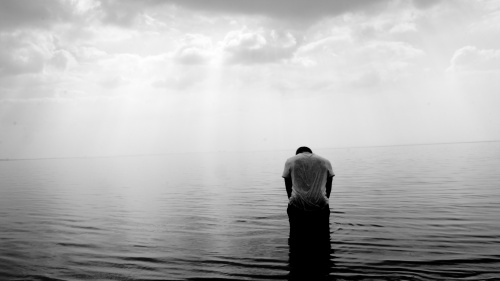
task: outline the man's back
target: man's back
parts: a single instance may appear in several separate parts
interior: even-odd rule
[[[292,182],[292,189],[289,204],[295,207],[306,211],[322,209],[328,205],[328,200],[326,187],[328,178],[334,176],[332,166],[328,160],[312,153],[304,152],[305,153],[300,153],[290,158],[286,161],[285,168],[283,174],[283,178],[290,178]]]

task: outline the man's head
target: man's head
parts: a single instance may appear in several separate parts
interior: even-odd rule
[[[304,152],[313,153],[311,149],[307,147],[303,146],[304,147],[299,147],[296,151],[296,155],[297,155]]]

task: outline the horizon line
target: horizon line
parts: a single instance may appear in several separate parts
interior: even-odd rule
[[[174,152],[154,153],[132,154],[113,155],[87,156],[78,156],[56,157],[49,157],[27,158],[0,158],[0,161],[19,161],[42,160],[52,160],[75,159],[88,159],[117,158],[134,157],[157,156],[161,156],[175,154],[209,153],[214,153],[221,152],[225,153],[230,152],[258,152],[281,151],[290,150],[288,149],[276,149],[272,150],[254,150],[228,151],[224,150],[204,151],[196,151]],[[314,150],[339,149],[364,148],[390,147],[411,146],[440,145],[451,144],[481,143],[500,142],[500,140],[485,140],[483,141],[471,141],[449,142],[425,143],[402,144],[384,145],[353,146],[328,147],[316,148]]]

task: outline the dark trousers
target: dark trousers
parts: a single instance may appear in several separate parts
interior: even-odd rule
[[[305,211],[296,207],[292,205],[288,205],[287,211],[289,219],[290,227],[290,236],[304,236],[310,235],[313,237],[318,237],[318,235],[329,235],[329,222],[330,212],[329,205],[327,205],[322,209],[311,211]]]
[[[330,210],[328,205],[323,209],[315,211],[304,211],[289,204],[287,211],[290,224],[289,251],[290,280],[325,280],[332,268],[333,264],[330,258],[331,252],[330,235],[329,224]]]

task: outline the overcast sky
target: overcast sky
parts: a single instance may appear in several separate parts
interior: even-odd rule
[[[500,140],[500,1],[364,0],[164,0],[135,1],[89,0],[1,0],[0,5],[0,158],[71,157],[176,152],[294,149],[303,145],[315,148]]]

